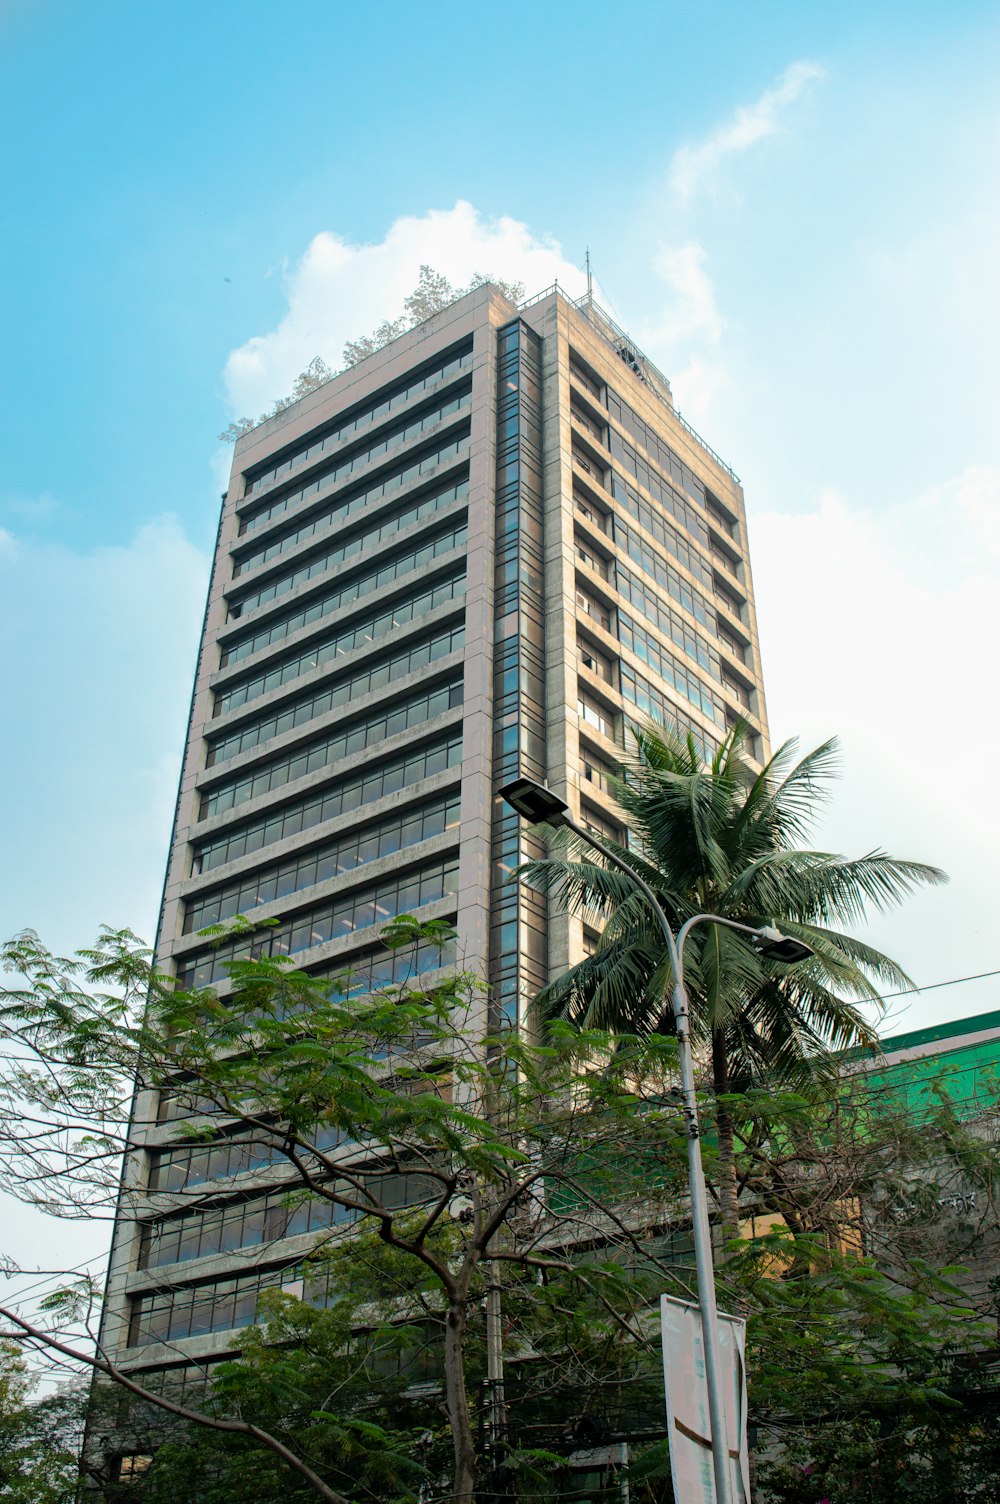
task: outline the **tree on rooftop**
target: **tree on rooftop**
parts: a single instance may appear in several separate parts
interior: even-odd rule
[[[446,277],[427,264],[421,264],[417,286],[404,298],[402,315],[393,320],[385,320],[370,334],[357,337],[345,343],[342,356],[345,368],[350,368],[383,348],[406,332],[480,286],[493,285],[514,305],[525,299],[524,283],[507,281],[490,273],[475,272],[467,287],[455,288]],[[295,380],[290,395],[277,399],[270,410],[255,420],[245,417],[230,423],[218,436],[222,442],[234,443],[244,434],[291,406],[301,398],[333,378],[336,374],[318,354]]]

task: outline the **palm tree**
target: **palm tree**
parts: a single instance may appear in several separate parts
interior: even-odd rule
[[[722,1098],[766,1082],[794,1089],[830,1069],[833,1051],[876,1043],[877,1034],[857,1004],[880,1004],[880,987],[906,988],[913,983],[896,962],[842,929],[898,903],[918,885],[946,881],[940,869],[874,852],[853,860],[802,847],[836,765],[836,741],[828,741],[796,763],[794,741],[784,744],[758,773],[745,757],[746,728],[733,728],[708,768],[689,736],[685,742],[660,723],[635,730],[635,747],[613,789],[629,828],[629,846],[613,848],[653,888],[674,931],[694,913],[714,913],[755,927],[770,922],[812,947],[813,958],[790,967],[764,959],[748,938],[722,926],[704,925],[692,930],[684,957],[695,1038],[710,1052],[719,1144],[722,1226],[733,1236],[738,1224],[734,1125]],[[643,896],[622,872],[572,855],[525,863],[519,874],[535,886],[555,893],[573,909],[605,920],[598,950],[548,985],[536,1000],[542,1016],[623,1033],[672,1032],[670,965],[660,930]]]

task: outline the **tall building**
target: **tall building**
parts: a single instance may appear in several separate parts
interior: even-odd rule
[[[239,439],[219,525],[159,927],[158,962],[185,983],[225,986],[225,962],[250,951],[291,956],[308,971],[391,978],[395,963],[377,944],[381,924],[403,911],[455,921],[460,964],[490,977],[496,1017],[514,1023],[541,982],[580,957],[593,939],[576,917],[544,912],[540,896],[503,880],[536,840],[495,797],[496,787],[521,773],[549,783],[594,832],[622,838],[607,787],[631,719],[654,714],[690,733],[707,757],[737,717],[748,721],[760,756],[768,743],[740,481],[674,410],[668,382],[593,301],[572,302],[554,288],[516,309],[490,286],[474,291]],[[257,1291],[310,1237],[275,1235],[278,1193],[261,1191],[261,1171],[237,1136],[207,1144],[184,1141],[169,1107],[144,1097],[135,1107],[140,1141],[115,1234],[103,1342],[131,1368],[164,1369],[226,1351],[233,1331],[253,1320]],[[241,913],[280,924],[216,950],[197,931]],[[199,1186],[212,1193],[208,1203],[177,1198]]]

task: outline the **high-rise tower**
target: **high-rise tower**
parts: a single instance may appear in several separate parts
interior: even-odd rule
[[[378,947],[379,926],[402,911],[455,921],[460,964],[490,977],[496,1013],[512,1023],[542,981],[578,958],[593,939],[577,918],[543,911],[540,896],[503,881],[534,841],[495,797],[495,787],[520,773],[548,782],[596,832],[621,838],[607,784],[631,719],[654,715],[690,732],[707,757],[737,717],[749,722],[761,757],[767,738],[742,494],[738,478],[675,412],[668,383],[589,297],[575,304],[554,288],[517,309],[485,285],[240,438],[222,511],[199,658],[158,936],[158,963],[186,983],[225,986],[225,962],[255,947],[323,975],[349,968],[388,979],[395,961]],[[184,1371],[184,1361],[226,1351],[233,1331],[253,1320],[257,1290],[298,1249],[272,1215],[281,1198],[235,1137],[184,1143],[168,1103],[141,1100],[135,1111],[142,1147],[128,1173],[137,1188],[116,1228],[103,1341],[130,1367]],[[214,950],[197,931],[239,913],[281,921],[250,939]],[[176,1193],[198,1187],[211,1193],[178,1208]]]

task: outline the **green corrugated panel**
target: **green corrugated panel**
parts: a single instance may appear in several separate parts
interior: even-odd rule
[[[876,1102],[881,1095],[888,1104],[918,1114],[932,1103],[937,1093],[944,1093],[961,1113],[973,1115],[996,1105],[1000,1085],[1000,1035],[995,1039],[939,1051],[931,1055],[877,1067],[865,1073],[865,1084]],[[980,1020],[964,1020],[963,1032],[970,1033]],[[898,1040],[882,1042],[886,1048],[900,1048]],[[992,1017],[1000,1020],[1000,1015],[983,1015],[984,1019]],[[933,1031],[920,1031],[928,1036]]]

